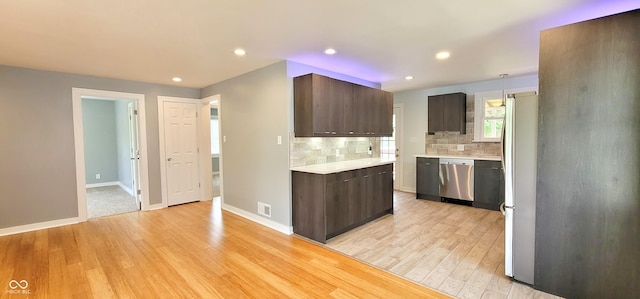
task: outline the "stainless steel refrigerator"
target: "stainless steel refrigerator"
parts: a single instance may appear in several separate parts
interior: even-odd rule
[[[512,94],[507,96],[503,137],[503,167],[505,174],[505,201],[502,208],[505,218],[505,274],[519,281],[530,284],[534,284],[535,230],[536,196],[537,131],[538,125],[538,97],[535,92]]]

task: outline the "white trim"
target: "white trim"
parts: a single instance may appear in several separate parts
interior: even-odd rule
[[[95,183],[93,184],[86,184],[86,188],[90,188],[105,187],[112,186],[116,186],[121,182],[114,181],[112,182]]]
[[[135,196],[135,194],[133,190],[127,186],[122,183],[123,182],[118,181],[117,184],[119,186],[125,191],[130,194],[130,195]]]
[[[393,105],[393,109],[398,108],[399,112],[396,118],[396,131],[395,142],[396,148],[404,146],[403,139],[404,128],[403,124],[404,118],[404,103],[397,103]],[[394,188],[403,188],[404,184],[404,161],[403,148],[401,148],[398,152],[397,150],[398,156],[395,160],[395,165],[396,169],[394,169],[395,175],[396,184],[394,184]]]
[[[51,228],[73,224],[79,223],[80,221],[78,217],[71,218],[61,219],[43,222],[29,224],[0,229],[0,236],[3,236],[27,232]]]
[[[493,143],[500,142],[501,138],[482,138],[482,124],[484,120],[484,111],[483,106],[478,100],[478,95],[482,96],[487,97],[499,98],[503,96],[503,90],[493,90],[491,91],[478,92],[474,94],[474,134],[472,142],[476,143],[487,142],[491,142]],[[529,87],[507,89],[504,90],[504,96],[511,94],[525,92],[529,92],[534,91],[538,93],[538,86],[531,86]]]
[[[166,206],[164,206],[161,202],[160,204],[156,204],[150,205],[149,206],[147,211],[158,210],[166,208]]]
[[[76,171],[77,194],[78,206],[78,221],[83,222],[87,220],[87,207],[86,190],[84,142],[83,133],[82,110],[82,97],[107,100],[112,100],[119,99],[136,101],[138,109],[139,124],[138,129],[140,145],[140,180],[141,200],[142,210],[149,210],[149,183],[146,128],[145,99],[145,94],[139,94],[120,92],[78,88],[72,88],[72,97],[73,119],[74,136]]]
[[[222,209],[223,209],[237,215],[257,223],[275,230],[284,234],[289,235],[293,234],[293,230],[292,226],[287,226],[266,218],[257,215],[235,207],[227,204],[222,204]]]

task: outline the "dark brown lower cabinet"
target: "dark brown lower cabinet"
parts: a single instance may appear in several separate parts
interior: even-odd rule
[[[416,199],[426,199],[438,201],[442,201],[439,192],[439,158],[433,158],[417,157],[416,174]]]
[[[294,171],[292,172],[293,228],[296,234],[324,243],[331,238],[370,221],[389,213],[393,214],[393,188],[392,163],[383,165],[330,174],[318,174]]]
[[[504,174],[503,173],[501,161],[497,161],[475,160],[474,165],[474,197],[473,206],[476,207],[493,210],[500,210],[501,203],[504,202],[505,192]]]

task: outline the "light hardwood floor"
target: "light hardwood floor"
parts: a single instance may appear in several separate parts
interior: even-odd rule
[[[528,286],[511,281],[504,273],[504,218],[500,212],[446,203],[415,199],[415,194],[395,191],[394,196],[394,215],[389,215],[329,240],[326,246],[337,251],[398,275],[458,298],[560,298],[535,290]]]
[[[26,280],[32,298],[285,298],[356,298],[360,297],[381,298],[448,298],[446,296],[298,237],[285,235],[220,209],[219,200],[187,204],[149,212],[137,212],[94,219],[84,223],[0,237],[0,298],[27,298],[10,293],[10,280]]]

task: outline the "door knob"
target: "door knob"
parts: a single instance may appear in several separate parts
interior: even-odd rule
[[[168,158],[167,161],[171,161],[172,159],[173,158]]]

